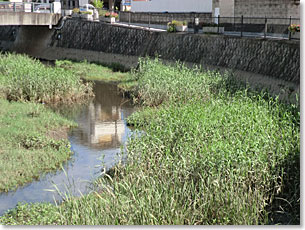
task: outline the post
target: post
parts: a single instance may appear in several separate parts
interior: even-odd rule
[[[129,10],[128,19],[128,24],[130,27],[131,17],[131,12]]]
[[[220,15],[218,15],[218,19],[217,28],[217,32],[219,35],[219,29],[220,19]]]
[[[243,35],[243,14],[241,17],[241,38]]]
[[[291,40],[291,31],[288,31],[288,39]],[[291,25],[292,21],[291,15],[289,21],[289,27]]]
[[[199,31],[199,19],[198,16],[197,18],[195,14],[194,23],[194,33],[198,33]]]
[[[14,2],[13,7],[15,13],[16,11],[16,2]]]
[[[151,13],[149,11],[148,17],[149,17],[148,21],[149,23],[149,27],[148,25],[150,31],[151,18]]]
[[[266,38],[268,30],[267,19],[266,15],[265,17],[265,27],[264,34],[264,38]]]

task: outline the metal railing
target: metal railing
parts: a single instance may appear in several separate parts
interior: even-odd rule
[[[295,37],[288,29],[289,25],[294,24],[300,24],[300,19],[291,17],[287,18],[255,17],[244,17],[243,15],[239,17],[214,17],[210,14],[196,13],[197,12],[189,13],[159,13],[149,12],[145,13],[125,12],[120,12],[120,23],[136,26],[136,25],[144,27],[165,30],[167,30],[167,23],[174,20],[179,21],[185,21],[187,25],[188,29],[186,33],[212,33],[244,37],[257,37],[268,38],[291,39],[299,39],[299,37]],[[206,32],[206,27],[215,27],[214,32]],[[196,20],[197,24],[194,24]]]
[[[31,3],[23,2],[0,2],[0,12],[25,12],[44,13],[54,13],[54,8],[52,3],[39,3],[29,2]]]

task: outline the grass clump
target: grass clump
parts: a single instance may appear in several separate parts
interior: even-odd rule
[[[5,192],[16,189],[18,186],[26,184],[34,179],[38,179],[42,173],[56,170],[65,161],[71,156],[70,145],[67,139],[67,129],[72,126],[76,126],[74,122],[69,121],[47,109],[43,105],[32,103],[27,103],[9,102],[0,98],[0,172],[1,176],[0,181],[0,192]]]
[[[158,58],[152,59],[145,59],[140,59],[139,68],[132,76],[131,78],[137,82],[136,87],[133,89],[135,96],[142,105],[149,106],[156,106],[168,101],[172,102],[183,101],[185,102],[191,99],[196,100],[204,99],[207,100],[210,96],[210,86],[219,82],[222,78],[217,72],[205,72],[203,73],[201,69],[196,67],[192,69],[187,68],[183,63],[177,63],[173,68],[162,64]]]
[[[47,67],[42,64],[38,60],[32,59],[24,55],[14,54],[0,54],[0,95],[8,100],[19,101],[27,101],[48,103],[69,102],[73,102],[92,96],[92,87],[89,83],[84,84],[78,75],[74,75],[72,71],[65,70],[61,68]]]
[[[67,69],[65,70],[70,70],[77,75],[87,80],[100,80],[108,82],[106,81],[112,82],[110,81],[118,82],[122,81],[129,73],[128,73],[126,68],[118,63],[106,64],[101,65],[99,64],[87,62],[86,60],[81,62],[76,62],[68,60],[56,60],[56,61],[55,65],[60,68]]]
[[[119,88],[126,92],[132,90],[136,84],[136,81],[132,78],[132,73],[128,72],[128,69],[122,65],[118,63],[105,64],[99,64],[87,62],[86,60],[81,62],[76,62],[68,60],[56,60],[56,67],[72,71],[76,75],[86,80],[91,81],[101,81],[118,84]]]

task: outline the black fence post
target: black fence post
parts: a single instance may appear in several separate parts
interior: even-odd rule
[[[242,38],[243,35],[243,14],[241,17],[241,33],[240,34]]]
[[[129,15],[128,20],[128,24],[130,27],[131,19],[131,12],[129,10],[129,14],[127,15]]]
[[[267,18],[265,15],[265,27],[264,34],[264,38],[266,38],[267,34],[268,27],[267,22]]]
[[[150,31],[151,18],[151,14],[150,11],[148,15],[149,17],[148,21],[149,23],[149,29]]]
[[[288,39],[291,40],[291,32],[292,31],[288,30]],[[289,27],[291,25],[292,21],[292,19],[290,15],[289,22]]]
[[[219,29],[220,19],[220,15],[218,15],[217,24],[217,32],[219,35]]]

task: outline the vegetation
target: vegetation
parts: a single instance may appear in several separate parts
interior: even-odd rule
[[[172,21],[168,23],[168,27],[167,31],[170,32],[177,32],[177,26],[187,26],[187,21],[182,21],[172,20]]]
[[[104,6],[104,2],[100,0],[93,0],[92,3],[94,7],[98,9],[102,9]]]
[[[91,84],[88,83],[84,84],[79,76],[74,75],[72,71],[65,70],[61,68],[47,67],[37,60],[28,57],[24,55],[14,54],[0,54],[0,95],[8,100],[19,101],[28,101],[46,103],[73,102],[85,99],[92,95],[92,89]]]
[[[70,147],[67,137],[67,132],[69,127],[77,125],[52,112],[42,105],[43,103],[54,104],[61,102],[74,102],[87,98],[92,95],[92,86],[88,83],[84,84],[80,78],[71,71],[55,67],[47,67],[38,61],[30,58],[24,55],[10,54],[0,54],[0,165],[0,192],[12,190],[31,181],[40,177],[43,173],[55,170],[61,166],[71,155]]]
[[[119,83],[120,88],[126,89],[130,89],[131,87],[135,85],[135,80],[131,78],[130,72],[127,72],[127,69],[123,66],[117,63],[105,64],[99,65],[101,64],[90,63],[86,61],[80,62],[75,62],[68,60],[57,60],[55,64],[57,68],[62,68],[73,72],[73,74],[78,76],[84,79],[92,81],[95,80],[102,81],[106,82]]]
[[[103,8],[104,6],[104,2],[100,0],[94,0],[91,2],[94,7],[98,10],[100,16],[104,16],[107,11],[108,10],[104,10]]]
[[[34,179],[38,179],[43,173],[55,170],[65,161],[69,158],[72,153],[70,150],[70,145],[66,137],[67,128],[77,125],[73,122],[69,121],[47,109],[42,104],[9,102],[0,98],[0,174],[0,192],[14,190],[18,186],[26,184]]]
[[[174,67],[164,66],[157,59],[153,60],[145,59],[140,62],[139,69],[132,74],[132,79],[139,84],[134,89],[135,100],[146,106],[129,118],[129,123],[144,131],[128,141],[128,161],[126,165],[119,164],[109,173],[95,182],[99,187],[99,192],[93,192],[80,198],[67,197],[63,203],[57,206],[43,204],[19,205],[0,218],[0,222],[4,224],[59,224],[71,225],[141,224],[235,224],[272,224],[277,223],[300,224],[300,120],[299,107],[295,105],[285,105],[264,94],[259,94],[242,89],[227,76],[221,77],[215,72],[202,72],[198,69],[191,70],[179,63]],[[282,213],[279,217],[273,213]]]
[[[80,13],[80,9],[78,8],[73,8],[72,12],[75,14],[79,14]]]

